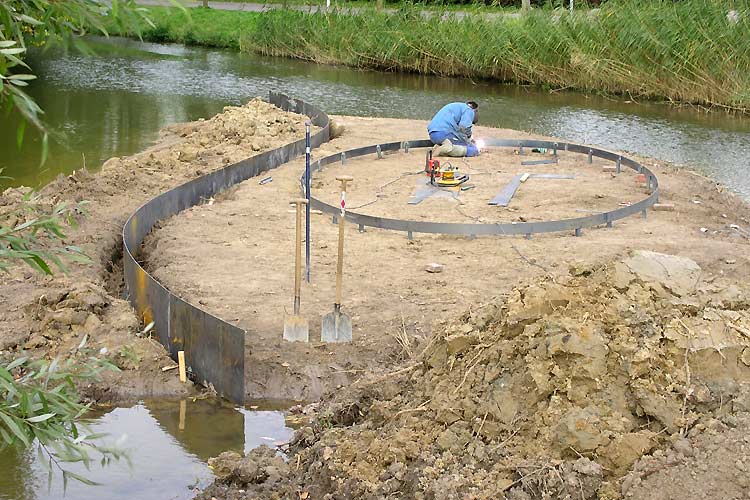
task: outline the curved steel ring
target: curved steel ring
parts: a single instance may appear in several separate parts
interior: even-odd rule
[[[162,285],[142,267],[138,260],[140,246],[156,222],[202,202],[224,189],[281,165],[305,152],[305,139],[303,138],[199,177],[159,195],[145,203],[132,214],[123,227],[123,268],[128,299],[144,324],[154,323],[153,332],[175,360],[179,351],[184,351],[188,367],[200,383],[213,386],[219,394],[237,403],[243,403],[245,394],[244,375],[245,331],[183,300]],[[329,140],[329,118],[323,111],[300,100],[291,99],[285,95],[271,92],[268,99],[271,103],[284,110],[306,115],[319,129],[311,138],[311,147],[317,147]]]
[[[650,195],[636,203],[614,210],[577,218],[535,222],[503,223],[462,223],[430,222],[387,218],[367,215],[351,211],[346,211],[346,218],[361,227],[371,227],[406,232],[410,237],[412,233],[431,233],[473,236],[480,235],[525,235],[529,238],[531,234],[573,230],[579,235],[582,228],[604,225],[611,227],[614,221],[639,213],[645,217],[647,209],[659,201],[658,179],[652,171],[634,160],[615,153],[587,146],[563,142],[516,139],[488,139],[485,144],[492,147],[543,148],[587,154],[590,161],[593,156],[615,162],[617,172],[623,166],[628,167],[645,176]],[[373,154],[380,158],[384,152],[404,151],[408,153],[410,149],[432,147],[430,140],[414,140],[403,142],[393,142],[362,147],[328,156],[314,162],[311,166],[311,172],[321,170],[324,166],[339,162],[345,164],[347,159]],[[336,216],[340,213],[340,206],[326,203],[316,198],[310,193],[311,207]],[[300,180],[303,194],[305,191],[304,172]]]

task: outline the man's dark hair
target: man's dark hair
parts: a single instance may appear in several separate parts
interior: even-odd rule
[[[467,101],[466,104],[474,110],[478,109],[478,104],[474,101]]]

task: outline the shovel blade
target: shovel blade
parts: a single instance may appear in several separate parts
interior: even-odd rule
[[[309,327],[307,319],[298,315],[293,315],[291,316],[287,316],[284,321],[283,340],[291,342],[309,342]]]
[[[352,342],[352,326],[351,319],[347,314],[339,312],[332,312],[323,316],[322,321],[321,342],[334,343],[332,342],[345,343]]]

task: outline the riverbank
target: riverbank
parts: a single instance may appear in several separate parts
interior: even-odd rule
[[[191,21],[177,9],[151,8],[155,27],[144,30],[144,39],[231,48],[261,54],[297,58],[325,64],[341,64],[353,67],[494,80],[505,83],[537,85],[549,89],[571,89],[682,103],[687,103],[745,113],[750,111],[750,15],[746,9],[733,10],[719,1],[688,0],[680,3],[608,1],[601,9],[587,12],[536,11],[524,16],[498,16],[457,15],[427,16],[416,8],[403,8],[394,14],[361,9],[356,16],[346,11],[319,13],[277,10],[266,12],[223,12],[218,10],[190,9]]]
[[[69,273],[43,276],[27,268],[17,266],[0,277],[0,351],[4,356],[17,357],[23,352],[32,357],[63,358],[80,353],[82,340],[86,339],[84,352],[104,356],[120,368],[120,372],[104,372],[101,380],[80,389],[84,397],[101,402],[116,402],[165,397],[185,397],[197,393],[192,384],[179,383],[175,365],[159,342],[153,339],[123,296],[122,255],[122,228],[125,221],[142,203],[171,188],[203,174],[287,143],[305,133],[303,116],[283,112],[271,105],[257,99],[240,108],[226,107],[223,113],[211,119],[167,127],[160,135],[157,144],[133,156],[109,159],[95,175],[83,169],[58,178],[38,191],[36,204],[53,207],[60,203],[86,201],[87,214],[76,227],[67,230],[64,244],[81,248],[93,260],[90,265],[71,263]],[[23,222],[15,218],[16,209],[30,188],[8,188],[0,196],[1,225],[10,227]],[[244,140],[252,130],[252,139]]]

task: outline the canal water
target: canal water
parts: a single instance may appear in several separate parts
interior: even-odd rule
[[[199,489],[210,485],[213,476],[206,463],[208,459],[228,450],[246,452],[262,444],[273,447],[290,439],[294,431],[285,424],[285,412],[278,406],[261,405],[262,410],[237,408],[216,400],[178,401],[149,401],[131,406],[96,410],[91,431],[109,434],[100,444],[114,444],[128,455],[129,460],[114,461],[103,467],[94,453],[89,470],[81,463],[61,464],[64,468],[98,483],[93,487],[70,479],[65,489],[60,471],[55,471],[49,486],[47,470],[37,457],[36,449],[23,450],[7,449],[0,451],[0,500],[59,500],[65,498],[73,500],[122,500],[145,499],[181,500],[193,498]]]
[[[166,124],[211,116],[229,104],[240,104],[255,96],[266,96],[269,90],[279,90],[321,106],[327,113],[427,119],[446,101],[473,99],[480,103],[481,124],[529,131],[593,145],[647,155],[692,167],[750,199],[750,176],[748,170],[750,147],[750,119],[718,112],[710,113],[687,107],[681,108],[566,92],[549,93],[522,87],[420,75],[371,72],[201,48],[145,43],[123,39],[91,38],[92,57],[52,50],[33,52],[28,59],[39,80],[30,85],[30,93],[46,112],[46,119],[55,134],[48,162],[40,167],[40,138],[29,129],[20,151],[15,142],[17,121],[5,114],[0,125],[0,168],[14,180],[0,180],[1,185],[42,185],[61,172],[66,173],[84,166],[95,170],[106,158],[137,152],[156,140],[158,130]]]

